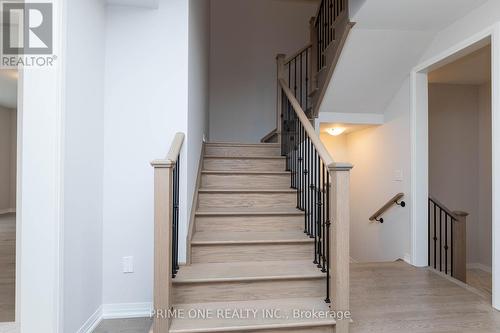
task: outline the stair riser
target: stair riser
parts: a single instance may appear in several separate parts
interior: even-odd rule
[[[206,158],[203,163],[204,170],[211,171],[285,171],[286,164],[286,160],[282,159],[228,159]]]
[[[216,188],[239,189],[285,189],[290,187],[290,175],[286,174],[268,175],[232,175],[210,174],[204,174],[202,177],[202,188]]]
[[[326,279],[304,279],[300,280],[281,280],[259,281],[237,282],[205,283],[176,283],[174,287],[174,304],[197,303],[209,302],[232,301],[240,301],[253,300],[294,298],[307,297],[323,297],[326,293]]]
[[[192,245],[192,263],[214,263],[246,261],[300,260],[313,260],[314,256],[314,247],[313,243],[293,243],[289,244],[255,244],[233,245]]]
[[[252,156],[281,156],[281,148],[276,146],[267,147],[263,146],[256,147],[234,146],[207,146],[205,150],[205,155],[226,156],[235,156],[239,157]]]
[[[202,232],[205,231],[237,232],[242,231],[258,232],[275,231],[287,231],[302,230],[304,227],[304,216],[285,216],[213,216],[200,216],[195,219],[196,231]]]
[[[292,208],[296,207],[297,198],[297,194],[293,192],[275,193],[209,193],[199,192],[199,206],[200,210],[221,209],[228,208],[232,209],[233,208],[251,209],[256,208],[272,208],[276,209],[283,208]]]

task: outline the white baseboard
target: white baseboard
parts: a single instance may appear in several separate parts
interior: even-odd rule
[[[488,266],[481,263],[467,263],[467,269],[477,269],[481,270],[485,272],[492,273],[492,268]]]
[[[78,333],[92,333],[99,324],[101,322],[102,318],[103,311],[102,306],[99,306],[98,308],[89,318],[82,326],[77,332]]]
[[[7,208],[9,209],[4,209],[0,210],[0,215],[12,213],[15,213],[16,211],[16,209],[14,208]]]
[[[152,303],[148,302],[144,303],[128,303],[106,304],[103,305],[102,316],[103,319],[112,319],[131,318],[135,318],[150,317],[152,310]]]
[[[406,263],[411,265],[411,257],[409,253],[405,253],[403,259]]]

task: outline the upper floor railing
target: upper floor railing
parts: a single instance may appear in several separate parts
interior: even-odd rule
[[[170,323],[169,312],[171,308],[171,291],[172,279],[175,278],[179,268],[179,262],[178,258],[179,254],[178,246],[179,242],[179,204],[180,182],[180,155],[185,136],[183,133],[176,133],[170,149],[165,159],[156,160],[151,163],[154,168],[154,299],[153,328],[154,332],[160,333],[169,331]]]

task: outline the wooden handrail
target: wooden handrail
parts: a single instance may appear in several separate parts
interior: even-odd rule
[[[391,207],[395,204],[398,204],[399,200],[404,197],[404,193],[398,193],[387,202],[368,219],[372,221],[376,220],[382,215]],[[384,220],[380,221],[383,222],[383,221]]]
[[[309,44],[300,49],[296,52],[294,53],[286,59],[284,63],[285,65],[289,63],[298,56],[302,53],[310,48],[312,48],[312,43],[309,43]]]
[[[451,217],[455,220],[457,221],[459,219],[457,215],[445,206],[445,205],[435,198],[431,196],[429,196],[429,199],[432,201],[444,211]]]
[[[164,159],[157,159],[152,161],[151,164],[154,167],[166,167],[173,166],[177,162],[185,137],[184,133],[179,132],[175,134],[175,135],[171,145],[169,151]]]
[[[336,166],[333,159],[321,141],[318,135],[312,126],[309,120],[302,109],[299,103],[296,99],[293,93],[287,85],[286,81],[283,79],[279,79],[279,83],[283,91],[287,97],[291,105],[300,121],[304,127],[311,141],[317,150],[319,155],[323,162],[328,168],[332,168]]]
[[[153,329],[155,333],[168,332],[170,325],[170,319],[168,313],[172,306],[172,279],[177,265],[178,245],[175,241],[176,234],[173,229],[177,228],[178,219],[173,219],[180,214],[174,215],[174,206],[178,205],[179,178],[178,173],[179,157],[185,137],[184,133],[177,133],[174,138],[169,151],[165,159],[152,160],[151,164],[154,168],[154,290],[153,301],[154,305],[153,318]]]

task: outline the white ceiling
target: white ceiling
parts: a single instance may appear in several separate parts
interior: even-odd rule
[[[112,5],[129,6],[138,7],[151,8],[155,9],[159,7],[159,1],[161,0],[106,0],[107,4]]]
[[[360,28],[373,29],[421,30],[424,31],[434,31],[442,29],[458,19],[464,16],[474,9],[489,1],[487,0],[365,0],[363,5],[353,18],[352,20],[358,24]]]
[[[491,46],[489,45],[472,53],[433,71],[428,73],[429,83],[436,83],[461,84],[480,85],[491,81]]]
[[[351,32],[326,93],[320,108],[320,113],[327,112],[356,113],[384,113],[386,107],[399,88],[411,69],[418,60],[426,46],[432,39],[432,34],[427,32],[411,31],[377,30],[358,29],[355,27]]]
[[[357,11],[350,20],[357,23],[350,33],[320,108],[320,112],[365,113],[375,113],[382,114],[413,67],[419,60],[439,29],[444,28],[486,2],[488,0],[357,0]]]
[[[17,70],[7,70],[3,69],[5,70],[0,70],[0,106],[8,108],[17,108]]]

